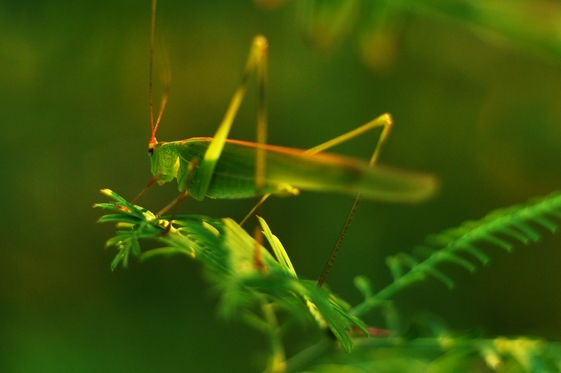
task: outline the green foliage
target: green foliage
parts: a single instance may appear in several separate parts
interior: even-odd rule
[[[495,210],[478,221],[467,221],[455,228],[448,229],[438,234],[430,235],[426,238],[426,245],[417,247],[417,251],[429,257],[423,260],[417,259],[410,254],[402,253],[387,258],[386,262],[389,267],[394,279],[392,283],[374,295],[366,279],[360,278],[354,282],[365,297],[365,302],[355,308],[353,312],[357,316],[372,309],[384,305],[386,300],[392,297],[395,293],[429,277],[434,277],[452,289],[454,282],[450,277],[436,267],[443,263],[450,263],[463,267],[472,273],[476,269],[476,265],[460,255],[464,253],[482,264],[488,264],[489,258],[482,250],[483,246],[500,248],[510,252],[515,243],[529,244],[538,241],[541,237],[540,228],[554,233],[559,224],[556,220],[561,220],[561,193],[554,193],[544,198],[534,199],[527,204],[521,205],[514,205],[504,209]]]
[[[377,0],[336,0],[324,1],[309,0],[296,2],[299,23],[308,44],[317,49],[328,49],[337,46],[352,32],[358,41],[359,52],[364,62],[372,68],[378,70],[383,70],[394,64],[399,54],[400,41],[412,19],[419,18],[438,23],[467,29],[484,41],[509,47],[538,56],[545,57],[561,58],[561,46],[557,25],[561,17],[560,9],[545,0],[499,1],[456,0],[405,0],[399,1]],[[275,3],[279,1],[254,0],[258,3]]]
[[[109,189],[102,191],[115,201],[94,205],[112,212],[100,218],[100,222],[117,222],[117,236],[108,240],[107,245],[117,247],[118,253],[110,266],[114,270],[118,265],[127,266],[131,256],[144,260],[157,256],[186,255],[200,262],[208,279],[220,294],[219,313],[223,317],[240,319],[266,336],[270,346],[270,358],[267,371],[360,372],[364,371],[407,372],[413,371],[442,372],[492,371],[499,372],[559,372],[561,364],[561,346],[557,343],[525,338],[503,338],[487,339],[480,336],[456,336],[434,321],[425,322],[429,335],[401,334],[399,315],[391,299],[398,292],[428,277],[434,277],[452,288],[453,280],[436,267],[443,263],[452,263],[473,271],[476,267],[472,259],[485,265],[489,260],[483,249],[494,246],[508,251],[517,243],[526,244],[539,241],[542,230],[555,231],[561,219],[561,194],[557,193],[528,203],[492,212],[480,220],[466,222],[459,226],[428,237],[424,246],[419,247],[420,251],[432,251],[423,261],[403,252],[387,259],[387,263],[393,276],[393,282],[376,293],[366,277],[355,277],[355,285],[366,299],[353,308],[330,292],[327,287],[318,287],[315,282],[298,278],[286,251],[263,219],[259,218],[264,234],[272,249],[274,256],[230,218],[218,219],[197,215],[177,215],[172,222],[169,216],[157,216],[144,208],[131,204]],[[327,336],[317,344],[286,360],[281,338],[296,321],[298,325],[329,330],[341,347],[336,349],[333,338]],[[378,309],[386,316],[386,329],[368,328],[358,317]],[[161,247],[143,252],[139,240],[150,240],[160,243]]]
[[[354,327],[363,329],[361,321],[349,314],[345,303],[340,301],[324,287],[318,287],[314,282],[298,279],[280,242],[273,236],[265,222],[261,219],[266,235],[281,258],[278,261],[235,222],[228,218],[218,219],[196,215],[177,215],[171,224],[168,216],[158,217],[148,210],[131,204],[115,193],[107,189],[102,192],[114,199],[115,203],[101,203],[94,206],[115,212],[101,217],[100,222],[118,222],[119,229],[116,236],[107,241],[107,246],[115,246],[119,251],[111,266],[114,270],[120,262],[126,268],[131,255],[144,260],[155,256],[181,254],[189,256],[202,264],[208,277],[221,293],[220,313],[225,316],[243,315],[244,319],[259,330],[275,334],[285,326],[271,322],[270,315],[260,316],[252,310],[256,308],[267,308],[270,304],[276,310],[285,310],[293,318],[303,322],[312,320],[327,325],[346,351],[351,351],[352,341],[348,332]],[[139,239],[152,239],[164,246],[141,253]],[[262,263],[262,270],[256,264],[256,249]],[[292,319],[285,323],[290,324]]]
[[[560,372],[559,363],[561,359],[561,347],[558,343],[554,343],[524,338],[509,339],[505,338],[490,339],[443,336],[439,338],[422,338],[406,341],[400,338],[376,338],[364,339],[355,346],[352,356],[340,354],[332,358],[329,363],[319,364],[308,371],[327,373],[368,372],[418,372],[441,373],[496,372],[504,373],[521,372]]]

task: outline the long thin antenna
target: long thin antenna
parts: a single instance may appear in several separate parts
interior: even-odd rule
[[[156,137],[156,133],[162,118],[165,108],[167,104],[168,96],[167,92],[163,94],[157,119],[154,121],[153,89],[153,68],[155,35],[156,17],[156,10],[157,0],[152,0],[151,29],[150,35],[149,78],[149,106],[150,110],[151,136],[149,143],[149,152],[153,149],[157,143]]]
[[[160,112],[156,124],[154,124],[153,92],[153,68],[154,42],[157,0],[152,0],[151,19],[150,41],[149,64],[149,110],[151,129],[151,137],[149,143],[149,154],[152,155],[155,146],[157,142],[155,135],[167,101],[167,95],[163,96]],[[160,175],[155,175],[149,182],[147,185],[133,201],[133,205],[139,200],[150,187],[159,180]]]
[[[149,76],[149,105],[150,109],[151,137],[149,143],[149,151],[150,153],[157,143],[156,137],[156,133],[162,118],[168,99],[168,91],[163,94],[157,119],[154,121],[153,91],[153,68],[155,35],[156,17],[156,10],[157,0],[152,0],[151,29],[150,37]]]
[[[151,131],[151,138],[149,144],[149,149],[152,149],[156,142],[155,135],[157,128],[154,123],[153,91],[153,66],[154,44],[154,40],[156,17],[156,10],[157,0],[152,0],[151,19],[150,41],[149,64],[149,104]]]

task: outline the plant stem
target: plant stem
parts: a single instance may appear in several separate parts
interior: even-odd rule
[[[278,323],[273,304],[265,301],[262,304],[262,309],[265,319],[269,325],[269,338],[271,350],[271,355],[265,373],[284,373],[286,370],[286,358],[281,336],[282,333]]]

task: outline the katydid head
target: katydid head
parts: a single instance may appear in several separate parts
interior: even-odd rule
[[[173,142],[163,142],[157,143],[154,138],[154,142],[151,141],[149,145],[149,150],[151,165],[151,171],[153,175],[158,177],[158,184],[163,184],[172,180],[177,177],[180,161],[179,151],[177,145]]]

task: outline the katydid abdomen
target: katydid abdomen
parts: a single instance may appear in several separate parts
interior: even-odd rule
[[[368,163],[360,160],[327,153],[309,154],[303,150],[269,145],[261,145],[266,154],[265,179],[259,194],[285,194],[294,193],[294,188],[305,190],[340,193],[354,195],[361,193],[365,198],[389,202],[417,202],[425,199],[434,193],[437,183],[434,177],[424,174],[407,172],[379,166],[370,167]],[[203,176],[199,171],[199,166],[213,138],[202,137],[173,142],[160,142],[154,148],[152,156],[152,173],[159,176],[159,183],[163,184],[177,178],[180,192],[187,191],[193,198],[201,200],[205,197],[230,199],[257,197],[256,179],[256,156],[259,144],[248,142],[228,139],[217,162],[208,187],[205,194],[201,194],[198,187]]]

